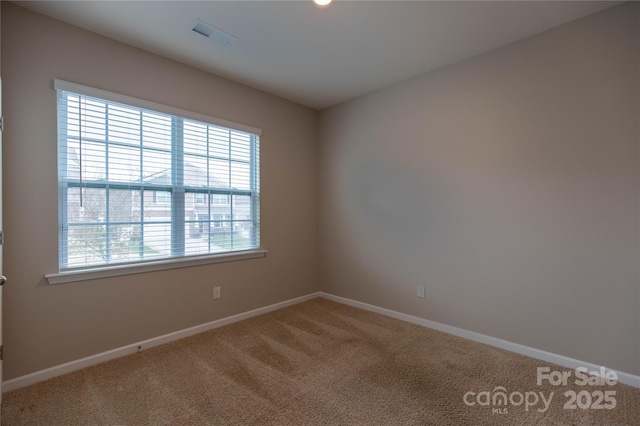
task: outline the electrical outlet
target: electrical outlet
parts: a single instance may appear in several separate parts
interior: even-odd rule
[[[419,285],[421,286],[417,286],[417,296],[421,298],[424,298],[425,296],[425,286]]]
[[[213,290],[213,299],[220,299],[221,297],[221,287],[214,287]]]

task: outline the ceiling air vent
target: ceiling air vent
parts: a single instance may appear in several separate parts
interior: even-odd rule
[[[196,24],[192,30],[197,33],[214,41],[221,45],[226,46],[236,39],[235,37],[227,33],[220,29],[208,24],[198,20]]]

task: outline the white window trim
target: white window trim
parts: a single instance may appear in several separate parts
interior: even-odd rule
[[[69,269],[55,273],[44,275],[49,284],[59,284],[157,271],[249,259],[261,258],[266,256],[267,250],[259,247],[254,249],[192,256],[175,257],[154,261],[146,261],[130,263],[120,263],[112,265],[95,267],[84,267],[77,269]],[[74,93],[78,93],[87,96],[168,114],[250,133],[259,136],[263,135],[261,129],[235,122],[217,118],[202,114],[108,91],[57,79],[53,80],[54,89]]]
[[[189,267],[210,264],[265,257],[268,251],[264,249],[252,249],[254,250],[241,251],[217,254],[179,258],[174,258],[152,262],[147,261],[142,263],[134,264],[121,264],[105,267],[89,268],[73,271],[67,271],[44,275],[49,284],[59,284],[128,275],[157,271]]]

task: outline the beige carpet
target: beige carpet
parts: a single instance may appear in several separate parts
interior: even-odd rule
[[[321,299],[315,299],[301,304],[102,364],[11,392],[4,396],[2,419],[4,425],[262,425],[476,425],[480,424],[617,425],[640,425],[640,390],[623,385],[575,387],[573,374],[567,386],[536,385],[536,368],[547,365],[552,370],[561,370],[553,365],[379,315]],[[479,399],[491,405],[479,405],[477,393],[492,391],[502,385],[515,404],[521,401],[517,393],[542,392],[546,400],[554,392],[546,412],[542,401],[525,409],[525,404],[492,405],[485,393]],[[613,391],[616,405],[615,409],[563,409],[568,399],[563,393],[570,391],[589,391],[580,401],[584,407],[594,391]],[[476,392],[467,398],[474,406],[465,405],[463,398],[466,392]]]

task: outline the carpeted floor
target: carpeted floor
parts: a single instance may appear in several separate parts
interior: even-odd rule
[[[376,314],[322,299],[314,300],[79,371],[5,394],[2,411],[2,421],[4,425],[290,425],[476,425],[484,424],[531,425],[640,425],[640,390],[625,385],[577,386],[575,372],[571,372],[567,385],[536,384],[537,367],[549,366],[551,371],[562,371],[557,366]],[[571,398],[564,393],[572,391],[580,395],[573,409],[563,407]],[[506,405],[498,405],[501,401],[499,385],[507,396]],[[597,406],[617,405],[613,409],[591,408],[588,399]],[[542,396],[548,403],[546,411]]]

